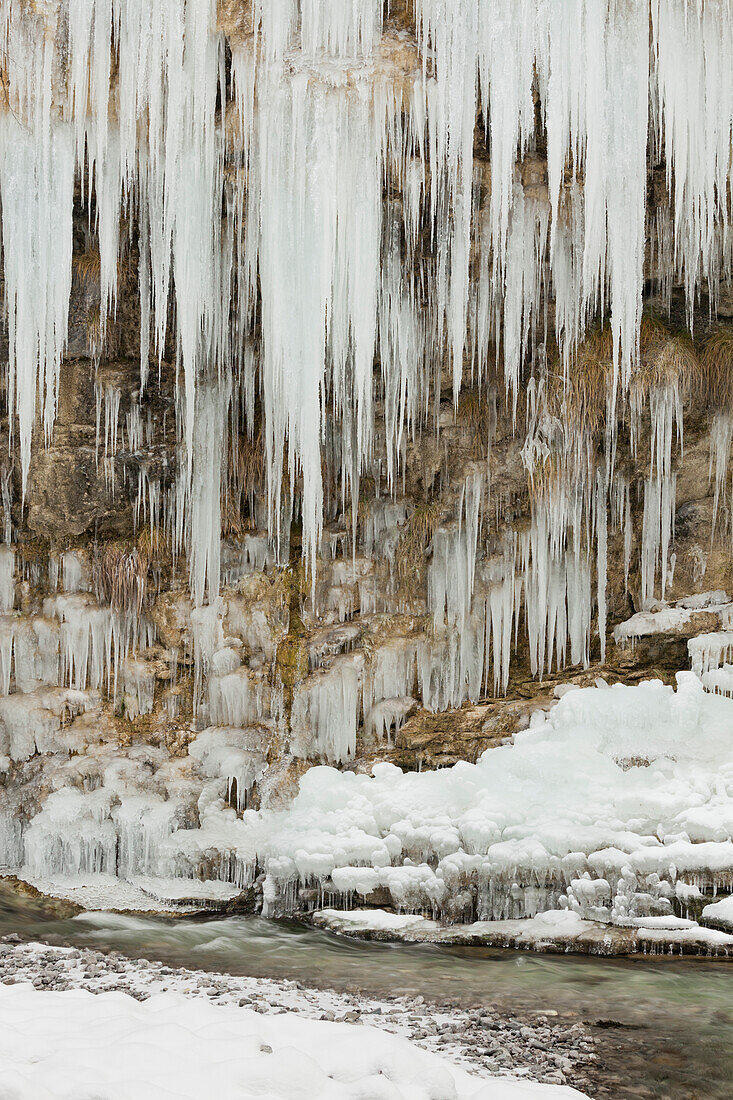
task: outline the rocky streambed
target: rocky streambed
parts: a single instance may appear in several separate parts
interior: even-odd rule
[[[310,989],[297,982],[250,978],[167,966],[162,963],[133,960],[119,953],[23,943],[13,934],[0,943],[0,982],[7,985],[25,981],[41,992],[84,989],[94,993],[121,992],[141,1001],[159,992],[177,992],[193,997],[204,997],[217,1004],[242,1006],[264,1014],[294,1012],[316,1019],[367,1025],[405,1036],[434,1051],[438,1051],[487,1075],[512,1074],[528,1080],[559,1084],[570,1083],[582,1091],[592,1088],[597,1060],[596,1041],[587,1027],[552,1010],[507,1016],[490,1004],[461,1009],[449,1004],[431,1003],[424,998],[395,995],[375,999],[364,995]]]

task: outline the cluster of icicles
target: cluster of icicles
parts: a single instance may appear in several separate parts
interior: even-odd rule
[[[121,232],[134,234],[139,260],[141,384],[165,351],[171,315],[174,321],[182,466],[175,536],[188,549],[193,596],[199,605],[217,596],[220,572],[219,489],[230,405],[251,431],[257,403],[263,415],[270,534],[277,539],[285,497],[300,493],[305,559],[315,565],[324,516],[323,449],[341,470],[344,501],[375,462],[375,399],[385,402],[384,475],[395,485],[404,441],[440,403],[441,365],[447,355],[457,399],[466,370],[479,386],[493,365],[492,341],[501,342],[507,386],[515,401],[523,365],[546,336],[549,300],[566,376],[587,325],[611,304],[614,393],[624,394],[637,364],[644,275],[666,290],[683,280],[690,309],[703,283],[713,306],[733,267],[730,191],[733,124],[733,6],[722,0],[415,0],[416,42],[389,23],[389,4],[376,0],[246,0],[219,11],[214,0],[0,0],[0,38],[5,102],[0,119],[0,181],[11,408],[15,411],[25,493],[37,400],[50,439],[67,330],[71,281],[75,184],[93,215],[101,259],[101,335],[116,304]],[[548,537],[550,550],[529,549],[532,561],[569,544],[577,508],[601,551],[608,518],[628,506],[628,492],[608,470],[583,482],[581,503],[549,499],[538,506],[533,538]],[[644,593],[651,597],[658,566],[664,583],[674,497],[672,476],[660,442],[645,495]],[[547,143],[547,192],[523,186],[521,162],[535,154],[538,131]],[[668,199],[647,218],[647,168],[666,163]],[[485,132],[491,174],[474,157],[477,117]],[[598,558],[598,604],[602,612],[606,568]],[[669,439],[675,409],[655,414]],[[645,270],[647,237],[652,239],[652,271]],[[541,447],[540,416],[530,443]]]

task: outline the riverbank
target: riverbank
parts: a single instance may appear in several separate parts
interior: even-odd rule
[[[545,1021],[568,1028],[580,1025],[591,1038],[597,1058],[583,1070],[589,1084],[574,1078],[590,1097],[606,1100],[700,1100],[703,1085],[705,1100],[729,1100],[733,1065],[733,970],[729,961],[674,955],[620,958],[503,950],[492,947],[433,943],[390,943],[336,935],[301,923],[238,916],[191,919],[98,912],[78,912],[73,905],[20,894],[0,882],[0,937],[17,934],[24,940],[77,950],[93,964],[99,954],[118,963],[139,960],[127,973],[157,973],[168,979],[172,973],[197,973],[206,989],[222,975],[223,991],[236,975],[256,991],[272,988],[307,991],[314,1019],[333,1011],[335,1021],[358,1009],[367,1021],[362,1005],[368,1002],[398,1009],[381,1017],[384,1024],[401,1018],[406,1039],[425,1029],[428,1043],[435,1037],[421,1022],[431,1012],[462,1026],[455,1057],[461,1057],[465,1035],[471,1036],[472,1019],[492,1014],[507,1026],[505,1034]],[[476,1028],[480,1055],[487,1056],[491,1032]],[[508,1050],[520,1072],[524,1063]],[[335,996],[336,1010],[325,1002]]]
[[[122,994],[141,1003],[167,994],[267,1016],[293,1014],[308,1020],[366,1026],[405,1040],[479,1078],[498,1076],[549,1085],[571,1085],[583,1092],[592,1088],[592,1068],[597,1059],[594,1038],[582,1024],[564,1019],[553,1011],[505,1017],[488,1005],[468,1011],[429,1003],[423,997],[374,997],[310,989],[296,982],[266,980],[170,967],[157,962],[134,961],[118,953],[55,947],[39,943],[22,943],[12,935],[0,945],[0,984],[7,986],[25,983],[38,992],[55,993],[84,990],[93,994]]]

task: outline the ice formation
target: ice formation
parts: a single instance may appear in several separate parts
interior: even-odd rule
[[[321,768],[307,773],[293,807],[282,814],[244,816],[237,841],[242,856],[250,843],[268,871],[270,907],[275,911],[288,911],[299,888],[316,883],[321,896],[349,908],[382,887],[399,910],[437,914],[450,920],[531,917],[547,909],[565,907],[587,919],[630,926],[650,916],[671,916],[680,885],[726,892],[733,882],[729,727],[732,703],[705,693],[694,673],[679,674],[677,691],[652,681],[636,687],[593,688],[568,691],[548,717],[539,718],[509,746],[488,751],[476,765],[462,763],[442,772],[404,774],[392,765],[376,764],[372,778]]]
[[[21,762],[36,750],[55,760],[52,791],[30,823],[2,827],[3,858],[37,885],[63,891],[83,876],[115,875],[150,892],[155,882],[177,880],[180,897],[195,898],[202,878],[241,888],[264,876],[265,911],[274,916],[317,904],[348,909],[386,893],[397,912],[426,913],[445,922],[528,918],[561,908],[585,920],[642,929],[650,919],[679,920],[695,897],[727,894],[733,885],[733,831],[730,741],[733,702],[705,691],[697,675],[678,673],[677,691],[656,681],[636,685],[567,690],[547,716],[539,712],[511,744],[487,751],[476,764],[464,762],[440,771],[405,773],[391,764],[377,763],[371,776],[321,767],[309,769],[291,806],[284,810],[248,808],[248,791],[267,774],[266,728],[207,727],[190,744],[187,757],[171,759],[164,750],[140,745],[122,756],[112,729],[104,735],[78,717],[65,733],[59,722],[33,726],[36,713],[51,714],[53,706],[83,709],[94,701],[73,693],[43,698],[44,712],[23,708],[1,712],[2,725],[16,721],[15,741],[0,747]],[[325,758],[335,753],[330,738],[354,727],[337,727],[328,706],[345,707],[344,684],[335,689],[317,682],[317,690],[337,694],[306,702],[303,719],[313,722]]]
[[[240,33],[226,45],[214,0],[53,2],[40,7],[4,0],[0,12],[6,95],[0,173],[12,406],[16,409],[25,489],[36,397],[40,392],[46,436],[52,432],[71,285],[74,178],[93,204],[99,250],[101,335],[116,306],[121,214],[134,219],[139,239],[142,387],[152,358],[162,358],[173,303],[184,483],[177,493],[177,533],[186,532],[196,602],[217,595],[219,554],[206,540],[217,517],[200,511],[214,499],[228,404],[218,379],[236,374],[250,425],[254,414],[253,344],[264,416],[270,538],[280,538],[284,461],[303,516],[305,558],[314,567],[324,518],[323,449],[333,419],[344,466],[342,491],[355,494],[374,453],[375,354],[380,357],[387,404],[389,480],[397,474],[402,433],[423,416],[435,385],[428,364],[448,353],[457,401],[468,352],[479,383],[490,367],[489,338],[504,334],[505,375],[515,402],[526,356],[541,338],[545,296],[555,298],[556,333],[566,377],[576,369],[575,350],[589,322],[610,303],[613,371],[611,408],[625,399],[639,360],[648,164],[665,163],[670,247],[647,278],[683,280],[690,308],[703,281],[714,302],[731,273],[730,144],[733,127],[733,83],[727,63],[733,41],[733,13],[725,0],[574,0],[571,8],[554,0],[464,0],[457,11],[437,0],[418,0],[412,65],[397,67],[380,0],[243,5]],[[665,596],[670,474],[660,468],[649,487],[647,596],[651,597],[658,557]],[[536,153],[538,126],[547,149],[547,198],[525,195],[519,163]],[[105,462],[116,448],[118,393],[104,389]],[[474,148],[477,111],[491,162],[491,185],[477,177]],[[420,256],[416,240],[425,227],[435,242],[435,263]],[[398,206],[382,204],[385,183],[401,198]],[[471,264],[472,234],[481,238],[479,264]]]

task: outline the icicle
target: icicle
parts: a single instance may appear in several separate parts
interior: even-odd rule
[[[716,301],[721,279],[731,260],[730,151],[733,138],[733,73],[730,62],[733,39],[733,7],[725,0],[703,3],[697,0],[651,0],[653,36],[653,88],[657,96],[657,138],[660,159],[664,154],[673,215],[675,276],[684,279],[690,325],[695,294],[701,275],[706,279],[712,300]]]
[[[359,710],[359,690],[363,659],[361,654],[338,659],[330,669],[310,678],[298,691],[293,702],[291,721],[294,749],[298,755],[309,756],[313,754],[332,762],[342,762],[354,756]]]
[[[674,566],[669,553],[673,538],[676,507],[676,475],[672,470],[672,445],[676,421],[678,442],[682,447],[682,412],[679,391],[676,385],[652,390],[649,397],[651,428],[650,451],[650,476],[645,482],[641,556],[641,597],[644,610],[653,599],[657,566],[660,570],[661,598],[664,599],[667,585],[671,580]]]
[[[190,573],[191,590],[194,603],[199,607],[207,597],[210,604],[219,596],[220,575],[222,458],[230,395],[228,382],[222,382],[204,387],[200,385],[198,390],[192,453],[193,468],[190,499],[184,494]]]
[[[428,576],[429,604],[437,627],[444,619],[450,627],[462,632],[471,610],[474,586],[480,506],[483,482],[481,472],[471,473],[463,487],[459,511],[460,519],[458,525],[452,528],[438,528],[433,539],[433,556]]]
[[[12,485],[11,470],[4,466],[0,472],[0,498],[2,502],[3,514],[3,535],[5,544],[9,546],[12,541]]]
[[[714,541],[719,506],[721,498],[721,494],[724,490],[728,468],[731,444],[733,440],[733,414],[723,410],[714,415],[710,431],[710,460],[709,477],[711,481],[714,467],[715,475],[713,512],[711,524],[711,546]],[[725,494],[722,500],[725,504]]]
[[[673,537],[676,502],[676,474],[670,474],[661,479],[647,478],[644,484],[644,501],[640,557],[641,561],[641,591],[642,609],[646,610],[654,599],[656,574],[659,568],[660,576],[661,598],[664,599],[667,585],[671,579],[672,565],[668,551]]]
[[[12,547],[5,545],[0,547],[0,613],[12,610],[14,604],[15,580],[15,552]]]
[[[121,402],[121,390],[116,386],[109,384],[102,387],[97,384],[96,390],[97,400],[97,455],[99,447],[100,423],[100,403],[103,395],[104,405],[104,456],[103,465],[107,490],[112,496],[115,492],[116,474],[115,458],[118,448],[119,414]]]
[[[605,481],[599,470],[596,477],[595,498],[595,521],[597,545],[597,590],[598,630],[600,642],[600,657],[601,663],[605,663],[606,651],[606,634],[607,608],[606,591],[608,579],[608,536],[607,491]]]
[[[733,631],[726,630],[706,634],[702,634],[690,639],[687,644],[690,657],[692,670],[698,676],[702,678],[708,673],[716,670],[727,664],[733,660]]]
[[[315,57],[322,52],[341,58],[369,57],[377,44],[381,35],[382,23],[382,0],[301,0],[302,51],[308,56]]]
[[[491,653],[493,663],[493,689],[495,695],[506,694],[509,680],[512,640],[512,632],[515,616],[516,588],[516,541],[511,539],[505,550],[503,561],[492,569],[485,624],[486,633],[485,654],[486,661],[485,680],[489,683],[489,657]]]
[[[276,529],[281,507],[281,475],[286,438],[291,485],[302,472],[304,555],[312,572],[322,530],[323,490],[321,470],[322,396],[330,388],[337,411],[353,401],[355,428],[355,462],[358,470],[370,453],[372,438],[372,374],[375,345],[381,214],[383,145],[368,87],[359,80],[353,89],[310,79],[306,72],[289,75],[270,73],[260,94],[258,168],[261,200],[259,258],[262,293],[262,343],[270,528]]]
[[[9,401],[18,418],[21,465],[21,492],[25,500],[37,390],[42,394],[44,431],[48,443],[55,418],[60,363],[66,342],[71,281],[73,189],[73,151],[71,127],[50,120],[50,47],[48,43],[39,64],[37,95],[40,101],[34,130],[28,130],[10,114],[0,118],[0,184],[5,282],[9,335]]]

